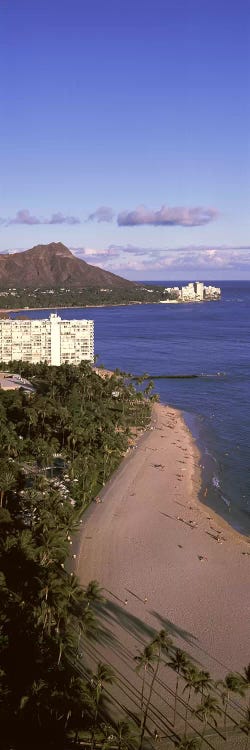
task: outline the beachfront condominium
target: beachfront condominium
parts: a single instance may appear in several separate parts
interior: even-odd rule
[[[204,284],[201,282],[193,282],[181,287],[181,300],[184,301],[202,301],[204,297]]]
[[[48,319],[27,319],[21,318],[0,320],[0,360],[4,362],[19,360],[33,363],[46,362],[50,365],[60,366],[63,362],[78,365],[82,360],[94,361],[94,321],[82,319],[76,320],[64,320],[56,314],[51,314]]]

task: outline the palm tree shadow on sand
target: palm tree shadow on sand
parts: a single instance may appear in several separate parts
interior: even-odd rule
[[[192,633],[182,628],[161,613],[151,609],[149,614],[155,618],[155,627],[151,626],[142,619],[137,616],[132,614],[124,603],[119,604],[106,597],[105,602],[96,604],[94,608],[99,623],[98,642],[103,647],[109,648],[118,654],[122,655],[127,658],[133,658],[134,654],[126,645],[122,637],[122,631],[126,632],[135,639],[135,646],[143,646],[154,637],[156,632],[161,628],[166,629],[170,636],[177,640],[180,639],[193,650],[193,654],[192,658],[198,663],[202,664],[204,660],[203,656],[208,656],[216,665],[225,669],[229,669],[228,665],[215,658],[215,656],[201,646],[196,636]],[[198,653],[202,656],[199,658]],[[111,632],[117,630],[117,632]]]
[[[127,631],[137,639],[142,645],[146,639],[151,639],[154,635],[158,628],[158,622],[167,629],[171,636],[177,638],[181,638],[188,644],[193,646],[196,640],[194,635],[178,626],[172,621],[164,617],[159,613],[153,610],[149,613],[156,619],[155,627],[148,625],[144,620],[133,614],[126,608],[109,599],[105,599],[105,604],[98,605],[96,608],[96,613],[101,622],[105,621],[109,624],[117,625]],[[110,636],[108,628],[106,633]],[[100,628],[103,629],[103,623]]]
[[[100,627],[96,644],[85,644],[85,657],[91,659],[84,670],[89,676],[98,663],[105,661],[115,672],[115,685],[105,687],[100,706],[103,722],[118,721],[119,717],[125,715],[135,725],[135,731],[141,731],[141,686],[135,666],[135,662],[157,635],[162,628],[174,639],[181,639],[193,650],[198,649],[203,652],[198,640],[193,634],[181,628],[155,610],[147,611],[153,619],[154,627],[150,626],[141,618],[131,613],[124,602],[118,603],[106,598],[105,602],[98,602],[94,607]],[[208,719],[209,735],[205,738],[202,727],[196,722],[201,719],[199,712],[192,709],[188,715],[188,705],[182,690],[178,695],[178,705],[175,701],[177,694],[171,678],[163,667],[172,665],[163,659],[162,664],[163,669],[154,680],[154,694],[148,708],[149,724],[145,741],[145,748],[154,747],[154,726],[172,747],[179,739],[179,731],[182,731],[184,724],[190,735],[204,740],[206,747],[214,748],[213,739],[217,742],[224,741],[223,728],[219,726],[217,730]],[[174,668],[173,677],[176,673]]]
[[[98,621],[98,634],[97,641],[100,648],[107,649],[121,658],[133,660],[137,648],[144,647],[146,643],[154,638],[159,626],[164,627],[173,638],[184,640],[188,645],[194,647],[196,639],[192,634],[181,628],[171,621],[165,618],[157,612],[153,611],[150,613],[155,619],[155,627],[151,626],[142,619],[130,612],[124,604],[122,606],[107,598],[104,603],[99,603],[94,606],[95,613]],[[128,642],[125,637],[125,633],[134,640]]]
[[[217,665],[228,671],[230,670],[230,666],[226,664],[218,659],[211,653],[205,649],[201,646],[197,637],[180,628],[177,628],[172,622],[155,611],[152,610],[151,613],[156,619],[158,622],[158,627],[166,629],[174,637],[180,637],[188,643],[190,647],[193,647],[203,655],[207,656]],[[192,655],[192,659],[198,663],[202,665],[203,661],[202,656],[200,661],[197,656]]]

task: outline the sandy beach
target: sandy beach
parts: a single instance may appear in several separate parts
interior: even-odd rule
[[[86,585],[92,579],[97,579],[103,588],[106,604],[101,613],[103,636],[98,646],[89,647],[90,663],[101,661],[110,662],[116,670],[121,693],[116,687],[116,698],[121,708],[130,706],[132,700],[135,713],[139,704],[140,679],[135,675],[133,657],[138,654],[156,631],[167,627],[178,646],[189,653],[198,664],[209,670],[214,678],[222,679],[229,670],[241,671],[250,661],[249,637],[250,607],[250,548],[248,540],[240,535],[198,500],[200,484],[200,456],[195,443],[180,413],[170,407],[159,404],[153,406],[152,424],[129,453],[100,496],[100,500],[92,505],[83,518],[83,526],[77,552],[76,571],[82,584]],[[158,689],[160,702],[155,706],[153,720],[162,732],[166,726],[160,695],[166,683],[166,676],[163,671]]]

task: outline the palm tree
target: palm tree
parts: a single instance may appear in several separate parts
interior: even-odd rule
[[[164,654],[168,654],[173,647],[173,642],[166,629],[162,629],[159,633],[158,632],[152,642],[152,644],[156,646],[158,648],[159,654],[164,653]]]
[[[204,723],[204,727],[202,735],[202,745],[205,734],[208,721],[209,719],[213,723],[216,728],[217,724],[216,716],[220,716],[222,712],[220,706],[219,701],[214,697],[210,695],[206,695],[203,699],[200,705],[196,708],[195,713]]]
[[[0,507],[3,508],[4,499],[5,495],[11,490],[12,490],[16,482],[16,477],[13,471],[9,469],[5,462],[1,462],[5,465],[1,465],[0,470]]]
[[[3,426],[3,423],[1,421],[1,450],[4,454],[7,452],[8,457],[16,458],[20,451],[20,442],[16,431],[13,426],[14,425],[9,424],[9,426]]]
[[[201,742],[199,738],[195,737],[191,739],[186,738],[186,737],[182,738],[180,737],[179,739],[174,742],[175,746],[179,750],[199,750],[197,749],[201,747]]]
[[[51,445],[47,441],[42,438],[38,438],[35,443],[35,456],[37,460],[38,465],[44,468],[48,467],[52,462],[53,458],[53,450]]]
[[[159,394],[156,393],[150,396],[150,401],[151,405],[153,403],[159,402],[160,399]]]
[[[53,414],[54,410],[51,403],[48,399],[43,398],[39,400],[38,399],[37,408],[37,414],[39,423],[41,423],[41,431],[42,439],[44,436],[46,431],[45,429],[45,425],[46,419],[49,419],[53,417]]]
[[[67,729],[70,720],[70,729],[75,731],[75,735],[74,742],[76,743],[79,731],[82,728],[84,719],[93,719],[94,712],[95,708],[94,704],[93,697],[90,693],[89,689],[84,680],[78,676],[72,675],[68,681],[63,691],[62,700],[62,709],[64,713],[64,728]]]
[[[34,408],[27,408],[25,411],[25,418],[27,419],[28,423],[28,436],[30,439],[31,435],[31,427],[36,427],[38,422],[38,417],[36,412]]]
[[[205,692],[209,692],[214,687],[214,683],[211,677],[209,672],[205,670],[200,670],[197,675],[197,683],[195,692],[201,692],[202,697],[203,699],[204,693]]]
[[[179,682],[180,676],[184,674],[189,664],[189,660],[186,653],[177,647],[174,653],[167,665],[171,667],[175,671],[177,676],[176,681],[175,697],[174,710],[174,725],[175,727],[178,694]]]
[[[67,442],[70,450],[70,444],[72,444],[72,461],[74,461],[75,453],[76,442],[75,431],[74,431],[68,435],[67,440]]]
[[[137,663],[136,671],[138,674],[142,668],[143,670],[142,684],[141,699],[141,732],[143,727],[144,711],[144,697],[145,691],[146,675],[148,671],[154,672],[152,664],[157,660],[157,656],[155,652],[155,647],[152,643],[144,647],[143,652],[139,655],[134,657],[134,659]]]
[[[82,587],[79,582],[78,578],[74,574],[70,576],[64,573],[63,588],[63,592],[69,606],[71,608],[74,610],[75,605],[78,606],[82,604],[84,600],[84,592]]]
[[[37,554],[39,561],[40,565],[45,567],[50,566],[53,562],[58,562],[62,563],[65,559],[67,555],[68,551],[68,542],[64,536],[64,531],[51,529],[49,529],[46,532],[45,529],[41,535],[40,544],[37,548]]]
[[[49,700],[49,687],[47,683],[42,679],[37,679],[39,680],[34,680],[30,687],[27,695],[23,695],[20,700],[19,706],[19,710],[22,722],[24,713],[32,714],[33,719],[37,720],[38,726],[41,726],[41,715],[40,717],[41,710],[44,704],[44,699]]]
[[[118,434],[114,436],[114,441],[111,441],[109,433],[106,437],[104,436],[103,450],[102,457],[103,464],[102,483],[104,485],[110,473],[116,462],[119,455],[119,436]]]
[[[235,728],[237,731],[238,725],[242,731],[246,733],[246,743],[243,750],[247,750],[249,741],[250,733],[250,709],[248,708],[247,707],[244,718],[241,721]]]
[[[249,690],[250,688],[250,662],[247,667],[244,668],[244,680],[246,684],[246,690]],[[249,708],[250,710],[250,705]]]
[[[93,722],[92,732],[91,747],[93,750],[94,744],[94,739],[96,728],[98,716],[100,702],[103,690],[106,684],[113,684],[115,679],[115,675],[113,669],[108,665],[104,663],[100,662],[98,664],[96,673],[92,675],[90,682],[90,687],[94,695],[95,707],[94,724]]]
[[[152,695],[154,685],[159,669],[161,659],[162,651],[166,654],[168,653],[173,644],[171,639],[164,628],[155,636],[151,644],[151,645],[155,652],[154,657],[155,663],[155,667],[153,670],[153,675],[146,704],[144,713],[143,720],[141,727],[141,734],[140,741],[139,750],[141,749],[146,727],[147,718]]]
[[[98,634],[98,626],[96,618],[94,612],[90,608],[86,608],[77,616],[78,634],[78,650],[80,643],[81,637],[85,635],[88,639],[96,639]]]
[[[199,678],[200,673],[198,669],[190,662],[184,672],[185,685],[183,689],[183,693],[188,692],[188,697],[186,706],[185,723],[185,736],[187,729],[187,719],[191,695],[191,691],[194,690],[195,693],[199,691],[200,687]]]
[[[154,381],[151,379],[150,379],[147,386],[144,389],[144,394],[147,396],[149,396],[154,387]]]
[[[90,581],[84,594],[84,596],[87,600],[87,607],[89,607],[91,602],[94,603],[103,603],[106,601],[105,600],[101,593],[102,590],[97,580],[93,580],[91,581]]]
[[[65,652],[74,653],[75,649],[75,639],[73,633],[69,629],[69,619],[66,615],[66,618],[58,622],[56,630],[56,638],[55,638],[58,648],[58,653],[57,666],[59,666],[61,662],[62,657]]]
[[[115,727],[109,727],[109,732],[110,742],[115,743],[117,746],[118,750],[129,750],[134,747],[134,744],[138,737],[138,733],[137,728],[133,724],[126,721],[119,721]]]
[[[243,697],[247,688],[245,682],[244,677],[239,673],[235,673],[231,672],[226,675],[224,682],[217,684],[221,684],[223,689],[222,698],[224,705],[224,727],[226,733],[227,731],[227,710],[230,696],[230,692],[241,695]]]

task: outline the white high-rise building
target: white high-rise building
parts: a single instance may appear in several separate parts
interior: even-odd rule
[[[196,300],[201,301],[204,299],[204,283],[202,282],[194,282],[194,289],[196,297]]]
[[[181,297],[182,301],[195,301],[195,295],[194,284],[195,283],[191,282],[186,285],[181,287]]]
[[[202,301],[204,298],[204,286],[203,282],[190,282],[188,285],[181,287],[181,297],[182,301]]]
[[[26,319],[0,319],[0,361],[7,362],[17,360],[34,363],[46,362],[50,365],[59,365],[63,363],[78,364],[83,360],[94,361],[94,322],[90,320],[63,320],[56,314],[51,314],[49,319],[36,320]]]

